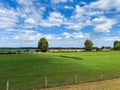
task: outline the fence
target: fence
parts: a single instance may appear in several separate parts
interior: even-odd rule
[[[37,80],[31,80],[33,79],[26,81],[28,82],[19,80],[17,81],[18,80],[14,81],[15,80],[8,81],[10,80],[6,81],[0,81],[0,90],[37,90],[38,87],[39,89],[42,88],[54,87],[54,86],[56,87],[68,85],[80,83],[85,82],[92,81],[101,80],[102,80],[106,77],[102,74],[100,74],[98,75],[96,77],[88,79],[90,80],[85,80],[84,76],[82,77],[78,77],[80,76],[76,75],[66,78],[62,77],[60,78],[54,77],[56,78],[43,77]],[[61,79],[62,78],[64,79]]]

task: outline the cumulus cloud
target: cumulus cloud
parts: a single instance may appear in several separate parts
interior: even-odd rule
[[[75,10],[75,15],[70,17],[73,19],[80,20],[85,18],[82,18],[84,13],[85,13],[85,9],[84,8],[79,6],[80,5],[76,5]]]
[[[30,28],[34,28],[38,26],[40,26],[40,22],[42,19],[42,15],[45,10],[45,7],[40,7],[42,6],[37,7],[39,8],[38,10],[34,4],[34,1],[36,0],[17,0],[17,3],[20,5],[15,8],[9,7],[8,5],[8,8],[1,4],[0,5],[0,22],[1,20],[0,24],[0,28],[8,29],[17,28],[27,29]]]
[[[93,9],[93,5],[94,7],[95,3],[99,3],[101,0],[87,5],[86,3],[83,7],[82,5],[82,7],[78,5],[75,6],[74,13],[70,18],[67,18],[59,12],[54,11],[49,13],[49,17],[48,15],[47,19],[43,19],[42,16],[45,10],[46,10],[45,7],[39,7],[39,9],[38,10],[34,4],[35,0],[20,0],[16,1],[21,5],[21,7],[17,7],[16,10],[12,9],[5,9],[3,6],[0,11],[1,12],[1,21],[4,21],[1,23],[1,28],[18,26],[19,25],[15,25],[18,23],[20,24],[19,27],[21,27],[25,29],[30,28],[35,28],[40,26],[45,27],[55,27],[53,26],[60,27],[62,25],[64,25],[66,29],[80,30],[84,27],[92,24],[89,23],[94,23],[95,25],[92,26],[95,26],[94,31],[99,32],[101,28],[101,32],[109,32],[112,27],[112,24],[113,26],[115,22],[112,20],[109,19],[105,20],[107,21],[103,20],[104,24],[97,24],[96,23],[93,19],[91,22],[91,16],[98,15],[104,14],[102,13],[104,12]],[[54,2],[58,3],[62,2],[66,2],[69,0],[55,0]],[[64,8],[74,9],[73,8],[73,7],[68,6],[64,6]],[[18,19],[22,17],[23,23],[19,23],[20,22],[22,22]],[[2,15],[7,15],[6,17]],[[72,2],[73,2],[73,0],[69,1]],[[7,20],[7,25],[6,23]],[[104,31],[103,29],[104,26]],[[99,20],[100,22],[100,19]]]
[[[99,1],[91,3],[90,7],[93,8],[99,8],[104,10],[117,9],[115,10],[120,11],[120,0],[99,0]]]
[[[22,19],[22,24],[20,20],[20,23],[19,27],[20,27],[24,29],[33,28],[37,28],[35,27],[40,26],[40,21],[42,20],[42,16],[44,12],[46,9],[46,8],[39,5],[37,6],[38,5],[33,5],[35,4],[35,0],[19,0],[17,1],[20,6],[19,5],[16,9],[18,14],[19,14],[19,18]]]
[[[2,5],[0,5],[0,28],[4,29],[8,28],[12,28],[16,26],[17,24],[16,23],[18,22],[18,18],[17,15],[18,15],[15,10],[14,10],[11,8],[7,9],[9,8],[6,8]]]
[[[74,10],[74,14],[71,16],[70,20],[69,20],[64,24],[67,26],[65,26],[67,29],[80,30],[84,27],[90,25],[91,25],[91,16],[95,16],[100,15],[104,12],[96,10],[92,10],[91,7],[90,9],[88,5],[86,5],[82,7],[78,5],[76,5]]]
[[[66,28],[69,29],[77,30],[81,30],[84,26],[85,24],[84,23],[86,22],[83,22],[87,19],[89,19],[83,15],[85,13],[85,9],[81,7],[78,5],[77,4],[74,11],[74,15],[71,16],[69,20],[68,20],[64,23]]]
[[[48,20],[44,20],[41,22],[41,26],[48,27],[58,26],[59,27],[62,25],[65,18],[64,17],[61,13],[57,12],[53,12],[51,13],[50,13],[47,19]]]
[[[80,30],[86,26],[94,26],[94,29],[93,30],[98,33],[102,33],[103,31],[103,33],[107,32],[111,32],[109,31],[113,28],[111,27],[117,23],[117,20],[112,18],[107,18],[103,15],[104,13],[104,11],[103,10],[95,9],[94,7],[90,7],[93,5],[89,4],[91,5],[86,5],[82,7],[78,5],[77,4],[74,11],[74,15],[71,16],[71,23],[67,23],[66,26],[67,29]],[[96,18],[91,18],[94,16]]]
[[[110,30],[112,27],[116,22],[114,19],[109,19],[105,17],[101,17],[97,18],[94,18],[91,22],[92,25],[95,26],[94,31],[97,32],[110,32]]]

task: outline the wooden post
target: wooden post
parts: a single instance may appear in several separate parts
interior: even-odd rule
[[[75,83],[78,83],[78,78],[76,74],[75,77]]]
[[[9,81],[7,81],[6,86],[6,90],[9,90]]]
[[[47,88],[48,84],[47,77],[45,77],[45,88]]]
[[[101,73],[100,79],[102,80],[103,78],[103,74]]]

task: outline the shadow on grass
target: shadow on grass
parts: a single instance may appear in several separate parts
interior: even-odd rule
[[[83,58],[71,56],[68,56],[60,55],[60,57],[65,58],[74,59],[78,60],[82,60]]]

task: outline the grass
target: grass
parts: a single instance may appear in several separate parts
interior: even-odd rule
[[[44,80],[46,76],[48,80],[48,87],[65,85],[70,84],[74,84],[75,82],[75,75],[77,75],[77,81],[78,83],[94,81],[100,80],[101,74],[102,73],[103,80],[104,79],[109,79],[113,78],[120,77],[120,68],[119,70],[120,64],[120,52],[82,52],[78,53],[51,53],[31,54],[10,54],[0,55],[0,90],[4,90],[5,88],[6,81],[9,80],[10,84],[10,89],[8,90],[29,90],[35,88],[44,88],[45,86]]]
[[[107,80],[106,80],[94,82],[86,83],[71,85],[59,87],[48,88],[40,89],[34,89],[37,90],[120,90],[120,78],[115,79]]]

